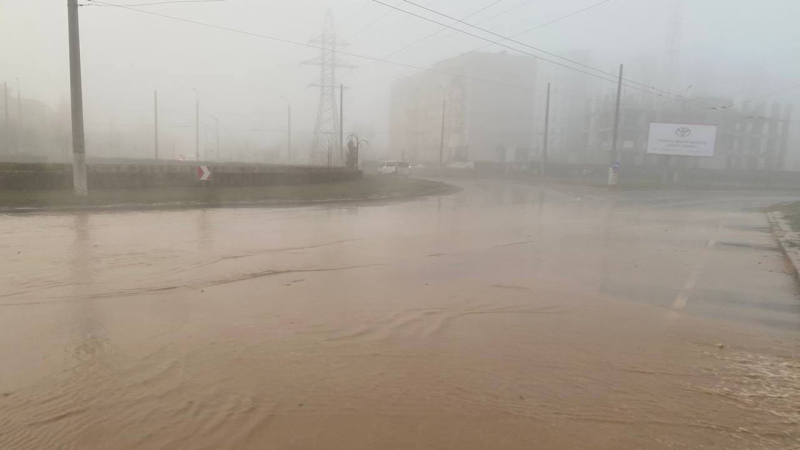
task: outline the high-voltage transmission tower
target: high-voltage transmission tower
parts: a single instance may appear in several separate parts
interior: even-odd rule
[[[336,95],[338,87],[336,79],[336,68],[354,68],[342,61],[337,57],[337,50],[347,45],[337,40],[331,11],[328,10],[325,20],[322,35],[309,42],[321,48],[320,56],[311,60],[303,62],[304,65],[315,65],[320,66],[320,79],[318,83],[311,86],[320,87],[320,94],[317,115],[310,156],[310,165],[344,165],[344,151],[341,145],[341,123]]]

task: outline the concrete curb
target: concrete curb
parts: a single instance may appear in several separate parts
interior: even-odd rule
[[[446,184],[441,188],[414,194],[386,195],[380,195],[355,198],[341,198],[302,200],[270,200],[236,201],[220,203],[185,202],[163,203],[104,205],[60,207],[0,207],[0,215],[5,214],[67,213],[82,212],[118,212],[141,211],[160,211],[202,209],[245,208],[284,208],[328,205],[361,203],[368,204],[395,201],[402,201],[439,196],[449,195],[462,191],[458,187]]]
[[[776,211],[767,212],[767,217],[773,229],[773,233],[780,244],[782,250],[787,257],[792,267],[794,275],[800,280],[800,232],[793,231],[789,225],[788,221],[785,220],[782,212]]]

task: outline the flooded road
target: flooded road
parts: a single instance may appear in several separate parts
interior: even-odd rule
[[[789,195],[764,192],[609,192],[569,186],[541,187],[508,182],[461,182],[464,191],[451,196],[396,203],[277,209],[235,209],[145,212],[8,215],[0,217],[0,362],[0,449],[698,449],[800,449],[800,307],[796,283],[759,207],[791,199]]]

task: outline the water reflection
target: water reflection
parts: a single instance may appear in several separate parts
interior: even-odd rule
[[[94,254],[94,243],[92,239],[91,224],[91,217],[89,213],[82,212],[75,215],[73,225],[74,237],[69,267],[71,284],[73,290],[75,323],[77,343],[74,349],[78,361],[100,363],[110,347],[102,315],[97,308],[94,300],[88,298],[94,281],[95,270],[93,266]]]
[[[214,241],[213,234],[214,230],[211,222],[210,213],[205,209],[197,211],[197,239],[198,245],[201,249],[206,248],[206,245]]]

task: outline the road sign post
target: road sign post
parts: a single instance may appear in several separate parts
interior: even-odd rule
[[[614,187],[618,185],[618,181],[619,171],[620,166],[619,162],[614,162],[609,169],[609,173],[608,186]]]

